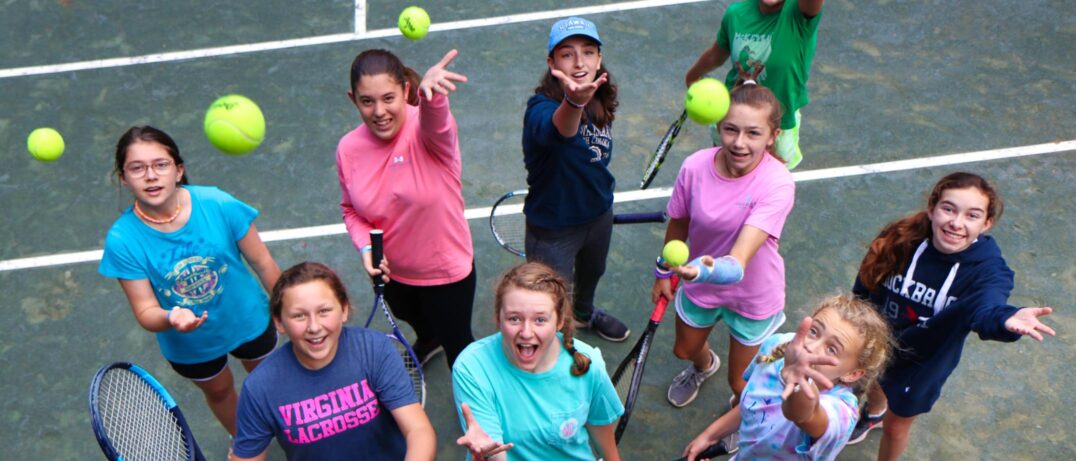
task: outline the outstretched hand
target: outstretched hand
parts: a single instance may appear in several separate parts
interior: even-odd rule
[[[427,70],[419,86],[419,90],[429,101],[433,96],[433,91],[447,96],[451,92],[457,89],[456,85],[452,82],[467,82],[467,77],[461,74],[449,71],[446,68],[458,54],[457,49],[452,49],[436,64]]]
[[[195,315],[191,309],[176,306],[173,308],[168,316],[169,322],[174,329],[180,332],[186,333],[195,330],[205,322],[208,317],[208,311],[204,311],[200,316]]]
[[[456,444],[465,447],[470,453],[474,460],[483,460],[513,448],[513,443],[503,444],[495,441],[484,431],[474,417],[467,403],[462,403],[460,408],[465,421],[466,429],[465,434],[457,439]]]
[[[1039,318],[1048,315],[1052,313],[1052,307],[1026,307],[1020,309],[1005,321],[1004,325],[1007,330],[1011,332],[1032,337],[1036,340],[1041,342],[1044,338],[1040,332],[1048,334],[1052,336],[1056,336],[1056,332],[1051,328],[1041,322]]]
[[[689,264],[683,264],[670,269],[679,276],[680,276],[681,280],[690,281],[694,281],[700,276],[700,269],[697,265]],[[709,255],[704,255],[696,259],[699,263],[713,268],[714,262],[714,258]]]
[[[591,100],[600,86],[607,82],[608,78],[607,73],[603,73],[596,79],[590,82],[584,83],[580,83],[571,78],[558,69],[550,69],[551,74],[560,81],[566,97],[574,104],[585,105]]]
[[[839,365],[836,358],[808,351],[805,346],[806,340],[810,333],[813,318],[807,316],[800,324],[793,339],[787,346],[784,357],[785,362],[781,374],[786,384],[782,395],[782,399],[788,399],[797,387],[804,392],[806,397],[812,400],[818,399],[818,395],[814,385],[822,389],[832,389],[833,383],[813,366],[818,365]]]

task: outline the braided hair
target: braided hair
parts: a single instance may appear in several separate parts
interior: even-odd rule
[[[512,268],[501,277],[495,289],[495,319],[499,319],[504,306],[504,299],[510,290],[519,289],[548,294],[553,301],[556,319],[564,324],[560,330],[563,337],[563,346],[572,355],[574,363],[571,369],[572,376],[580,376],[587,373],[591,362],[589,357],[575,348],[574,343],[573,309],[567,282],[555,271],[547,265],[536,262],[528,262]]]

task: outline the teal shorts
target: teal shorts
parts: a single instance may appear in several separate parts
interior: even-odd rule
[[[799,128],[801,125],[801,115],[798,109],[795,114],[796,126],[789,129],[782,129],[775,142],[775,153],[783,159],[789,171],[797,167],[802,160],[802,153],[799,144]],[[711,137],[715,146],[719,146],[721,142],[720,136],[715,125],[710,125]]]
[[[684,290],[680,287],[675,296],[675,305],[678,316],[686,325],[697,329],[711,328],[719,321],[723,320],[728,326],[731,334],[738,342],[746,346],[757,346],[774,333],[786,320],[783,310],[766,319],[756,320],[745,317],[726,307],[720,306],[713,308],[708,308],[697,305],[684,294]]]

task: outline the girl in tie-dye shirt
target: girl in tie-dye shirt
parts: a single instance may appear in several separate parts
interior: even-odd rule
[[[845,445],[858,418],[858,394],[877,378],[890,354],[892,340],[887,322],[868,304],[847,295],[826,299],[812,315],[801,322],[796,332],[775,335],[764,341],[756,358],[743,374],[747,382],[739,404],[712,424],[685,448],[684,453],[688,460],[695,460],[699,453],[738,429],[740,437],[737,447],[726,447],[728,452],[738,452],[735,459],[808,460],[833,460]]]

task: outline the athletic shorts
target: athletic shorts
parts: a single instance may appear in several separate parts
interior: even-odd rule
[[[259,336],[250,341],[242,344],[229,353],[240,360],[259,360],[267,356],[275,349],[277,342],[277,333],[271,320],[266,330]],[[196,381],[209,381],[221,373],[227,365],[227,354],[205,362],[192,364],[182,364],[169,361],[172,368],[183,377]]]
[[[746,346],[757,346],[774,333],[785,321],[783,310],[766,319],[756,320],[745,317],[726,307],[720,306],[712,308],[703,307],[696,304],[687,297],[681,287],[675,295],[675,305],[678,316],[686,325],[697,329],[711,328],[719,321],[724,321],[729,328],[731,336],[738,342]]]

